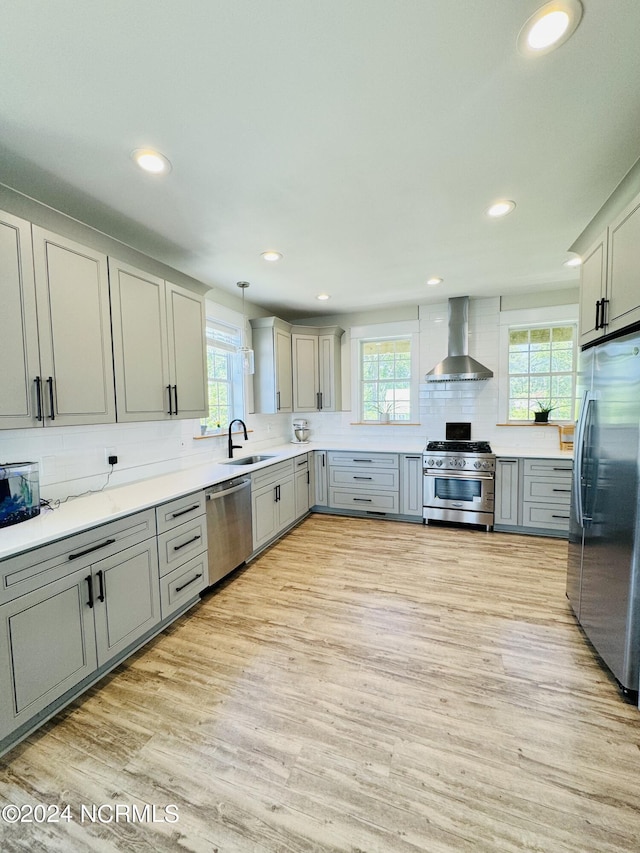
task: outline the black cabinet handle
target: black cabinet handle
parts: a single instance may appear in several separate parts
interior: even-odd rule
[[[88,575],[85,579],[88,585],[88,590],[89,598],[86,604],[92,609],[94,605],[93,593],[92,576]]]
[[[307,464],[307,460],[306,459],[297,463],[297,467],[299,467],[303,466]]]
[[[561,471],[566,472],[571,471],[571,468],[567,467],[553,467],[552,470],[557,471]]]
[[[310,485],[310,474],[308,470],[307,473],[307,485]]]
[[[322,410],[323,406],[323,393],[321,392],[319,392],[319,409]]]
[[[42,396],[41,379],[39,375],[34,379],[36,390],[36,405],[37,411],[36,418],[39,422],[43,420],[42,407]]]
[[[175,519],[194,510],[199,508],[199,504],[196,504],[185,509],[171,514],[171,517]]]
[[[178,546],[174,546],[173,549],[174,551],[178,551],[187,546],[200,539],[201,537],[200,535],[196,535],[182,544]]]
[[[316,407],[319,411],[321,407],[320,404],[320,392],[316,392]]]
[[[600,327],[604,329],[608,326],[607,311],[607,307],[610,301],[604,297],[601,301],[601,316]]]
[[[355,497],[352,499],[357,502],[372,502],[372,499],[357,498]]]
[[[568,519],[571,517],[567,515],[553,515],[550,517],[560,519]]]
[[[177,384],[174,384],[173,388],[174,392],[174,415],[178,415],[178,401]]]
[[[277,409],[279,412],[280,408],[280,391],[277,391],[276,397],[277,399]]]
[[[80,552],[68,555],[68,560],[71,560],[82,557],[95,551],[103,548],[115,543],[117,540],[112,538],[105,541]]]
[[[280,484],[276,485],[274,490],[275,494],[274,502],[279,502],[280,500]]]
[[[597,300],[596,303],[595,326],[595,330],[601,329],[600,328],[600,312],[601,300]]]
[[[571,490],[569,489],[553,488],[552,490],[553,492],[570,493]]]
[[[99,592],[98,599],[101,603],[105,601],[104,580],[104,574],[103,570],[99,570],[97,573],[99,584]]]
[[[357,480],[366,480],[370,481],[374,479],[372,477],[364,476],[359,476],[353,475],[352,479]]]
[[[51,421],[55,420],[54,402],[53,385],[53,379],[50,375],[47,380],[49,390],[49,394],[50,414],[49,416]]]
[[[169,416],[173,415],[172,402],[172,400],[171,385],[167,385],[166,390],[168,391],[169,409],[167,413]]]
[[[202,573],[198,573],[190,580],[184,584],[180,586],[175,588],[175,592],[177,593],[181,591],[202,577]]]
[[[322,453],[322,467],[325,467],[325,453]]]
[[[370,463],[373,461],[370,459],[361,459],[353,458],[353,462],[356,463]]]

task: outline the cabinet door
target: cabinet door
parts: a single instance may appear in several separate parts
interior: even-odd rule
[[[201,296],[176,285],[166,282],[168,345],[170,376],[169,384],[173,385],[174,397],[174,414],[182,418],[205,418],[208,413],[206,348],[205,341],[205,311],[204,300]]]
[[[605,332],[614,332],[640,320],[640,196],[626,208],[612,224],[609,229],[608,268],[608,299],[607,314],[608,324]]]
[[[319,390],[321,394],[320,407],[322,411],[339,411],[341,407],[341,377],[340,354],[340,340],[334,334],[320,335],[318,339],[319,357]]]
[[[607,231],[605,231],[590,249],[585,253],[581,267],[580,316],[579,320],[580,328],[580,343],[584,344],[603,335],[604,329],[596,329],[596,320],[597,302],[606,296],[607,254]]]
[[[497,458],[496,463],[495,496],[495,515],[494,524],[515,526],[519,524],[518,516],[519,500],[519,464],[518,459],[507,459]]]
[[[14,428],[36,426],[38,413],[34,385],[36,377],[40,375],[37,320],[31,244],[31,232],[29,223],[0,211],[0,295],[2,306],[0,313],[0,362],[2,366],[0,373],[0,428]]]
[[[280,481],[278,485],[277,508],[277,512],[278,530],[281,530],[292,524],[296,517],[296,507],[294,477],[291,476],[287,479]]]
[[[118,422],[160,420],[168,418],[173,410],[173,397],[171,393],[168,363],[165,288],[164,281],[109,257],[109,267],[112,309],[114,361]]]
[[[401,455],[400,484],[400,513],[405,515],[422,516],[423,510],[423,468],[421,455]]]
[[[0,608],[0,738],[5,736],[46,707],[92,673],[97,667],[93,612],[88,605],[90,573],[84,569],[12,601]]]
[[[252,520],[253,548],[256,550],[275,536],[278,529],[278,516],[276,499],[277,495],[276,485],[269,485],[252,493]]]
[[[327,451],[314,451],[313,454],[315,489],[313,500],[315,505],[320,506],[328,506],[328,476]]]
[[[33,225],[33,244],[41,367],[43,384],[43,409],[46,424],[63,425],[109,423],[115,421],[115,407],[107,261],[105,255]]]
[[[154,537],[93,565],[93,588],[96,640],[99,666],[103,664],[121,652],[160,622],[160,602],[157,546]]]
[[[294,333],[291,337],[293,382],[293,410],[299,412],[316,411],[319,407],[319,391],[318,378],[319,374],[318,361],[318,337],[314,335],[304,335]]]
[[[309,508],[309,471],[307,466],[303,469],[297,470],[295,476],[295,518],[299,518],[307,513]]]
[[[276,369],[276,406],[278,412],[292,412],[293,403],[292,388],[292,367],[291,344],[291,335],[279,328],[274,328],[274,334]]]

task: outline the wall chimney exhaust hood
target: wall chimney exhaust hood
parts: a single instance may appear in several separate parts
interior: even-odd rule
[[[493,377],[492,371],[468,355],[468,312],[469,296],[450,298],[448,302],[448,356],[436,365],[425,377],[425,382],[469,381],[474,380],[483,380]]]

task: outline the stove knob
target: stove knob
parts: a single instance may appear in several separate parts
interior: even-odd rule
[[[476,460],[474,463],[474,467],[477,469],[479,469],[485,467],[486,463],[481,462],[480,460]]]
[[[462,468],[466,467],[466,461],[465,459],[461,459],[458,461],[458,465],[461,469]]]
[[[431,458],[427,460],[427,467],[433,467],[434,463],[434,460]]]
[[[438,459],[437,461],[436,459],[436,466],[441,467],[443,463],[443,461],[442,459]]]

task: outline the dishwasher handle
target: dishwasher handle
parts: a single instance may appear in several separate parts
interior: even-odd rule
[[[245,479],[228,481],[213,487],[205,491],[205,497],[206,501],[215,500],[226,497],[234,493],[250,487],[251,485],[251,479]]]

